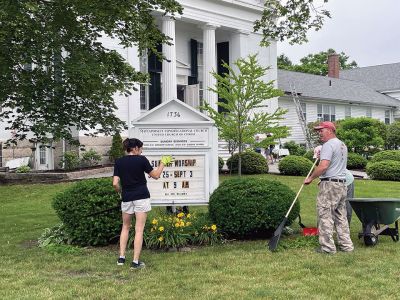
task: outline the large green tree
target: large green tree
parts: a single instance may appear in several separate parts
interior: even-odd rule
[[[324,9],[320,2],[322,1],[314,0],[265,0],[263,13],[261,19],[256,21],[254,29],[263,33],[263,38],[262,43],[267,46],[273,40],[283,41],[286,40],[291,44],[300,44],[308,41],[307,38],[307,32],[312,29],[316,30],[316,31],[322,28],[325,18],[330,18],[330,12]],[[328,0],[323,0],[324,4],[328,2]],[[318,3],[317,7],[314,3]]]
[[[242,58],[235,61],[234,64],[238,71],[224,62],[224,67],[229,71],[223,76],[213,72],[213,76],[217,79],[217,83],[215,87],[210,89],[219,95],[224,100],[217,103],[222,109],[222,113],[214,109],[207,103],[205,103],[204,109],[215,122],[219,130],[219,138],[229,141],[237,147],[239,154],[238,174],[241,175],[241,154],[244,149],[245,144],[266,147],[272,142],[272,138],[266,139],[262,142],[256,141],[256,135],[272,133],[274,139],[288,136],[288,127],[279,125],[279,121],[287,111],[280,108],[270,113],[264,111],[266,100],[283,95],[281,90],[275,89],[273,81],[266,82],[264,78],[268,69],[259,65],[257,61],[256,55],[251,55],[247,58]]]
[[[334,49],[329,49],[326,51],[322,51],[318,53],[314,54],[310,54],[300,59],[300,64],[293,64],[289,58],[286,55],[282,54],[278,56],[277,64],[279,69],[282,69],[294,71],[319,75],[324,76],[328,74],[328,57],[330,54],[337,53]],[[339,52],[339,63],[342,70],[355,68],[359,65],[354,61],[349,62],[349,57],[343,52]]]
[[[0,0],[0,109],[0,120],[8,120],[8,129],[15,131],[13,142],[27,138],[30,131],[35,141],[41,141],[65,139],[73,142],[71,127],[81,130],[89,130],[94,134],[100,132],[111,134],[127,125],[115,116],[116,106],[112,98],[116,93],[129,94],[135,83],[146,82],[147,76],[134,69],[115,51],[106,48],[98,41],[102,37],[118,39],[122,47],[138,46],[140,54],[149,50],[155,52],[158,44],[168,42],[169,38],[161,33],[155,24],[153,12],[157,10],[170,14],[182,13],[182,7],[174,0],[24,0]],[[271,40],[287,40],[292,43],[301,43],[306,41],[306,32],[311,29],[320,29],[323,23],[324,17],[329,17],[329,12],[314,8],[314,0],[266,0],[262,18],[255,23],[254,30],[264,33],[263,44],[268,45]]]
[[[181,13],[181,6],[175,0],[108,0],[104,1],[90,0],[45,0],[39,1],[1,0],[0,5],[0,105],[3,110],[0,115],[0,119],[8,120],[8,128],[15,132],[15,141],[27,138],[27,132],[33,132],[35,139],[39,141],[66,139],[72,141],[71,125],[80,130],[93,130],[109,134],[126,126],[115,114],[116,106],[112,97],[117,93],[129,94],[136,82],[146,82],[147,77],[129,65],[117,51],[108,49],[99,41],[101,37],[117,39],[122,47],[138,46],[139,52],[155,51],[158,44],[170,41],[169,37],[162,34],[154,22],[153,10],[160,10],[170,14]]]

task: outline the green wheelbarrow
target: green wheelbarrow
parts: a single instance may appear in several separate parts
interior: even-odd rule
[[[349,200],[352,207],[362,224],[362,232],[357,236],[363,239],[366,246],[373,246],[377,244],[379,235],[387,235],[391,236],[392,240],[396,242],[399,241],[398,221],[400,217],[400,199],[388,198],[354,198]],[[390,228],[389,225],[395,223],[395,228]]]

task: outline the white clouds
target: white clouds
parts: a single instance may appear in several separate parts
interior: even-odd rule
[[[287,43],[282,43],[278,44],[278,54],[285,53],[293,62],[298,63],[299,59],[309,54],[327,50],[328,48],[332,48],[339,52],[343,51],[350,56],[350,60],[355,60],[361,66],[375,65],[389,63],[400,62],[400,0],[329,0],[326,8],[332,13],[332,18],[327,20],[323,28],[317,32],[310,32],[308,36],[309,42],[303,45],[296,45],[292,46]]]

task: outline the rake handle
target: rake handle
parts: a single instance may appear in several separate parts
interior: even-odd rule
[[[285,216],[285,218],[289,218],[288,217],[293,207],[301,192],[304,186],[304,183],[303,183],[300,188],[296,195],[296,196],[291,205],[288,211]],[[313,164],[306,177],[307,178],[309,177],[316,164],[318,160],[318,158],[316,158]]]

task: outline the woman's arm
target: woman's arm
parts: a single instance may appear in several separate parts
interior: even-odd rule
[[[164,168],[164,165],[161,161],[159,165],[156,169],[154,169],[149,173],[150,174],[148,175],[154,179],[159,179],[162,172]]]
[[[113,183],[112,183],[114,188],[117,193],[120,193],[120,183],[119,185],[120,180],[119,176],[113,176]]]

